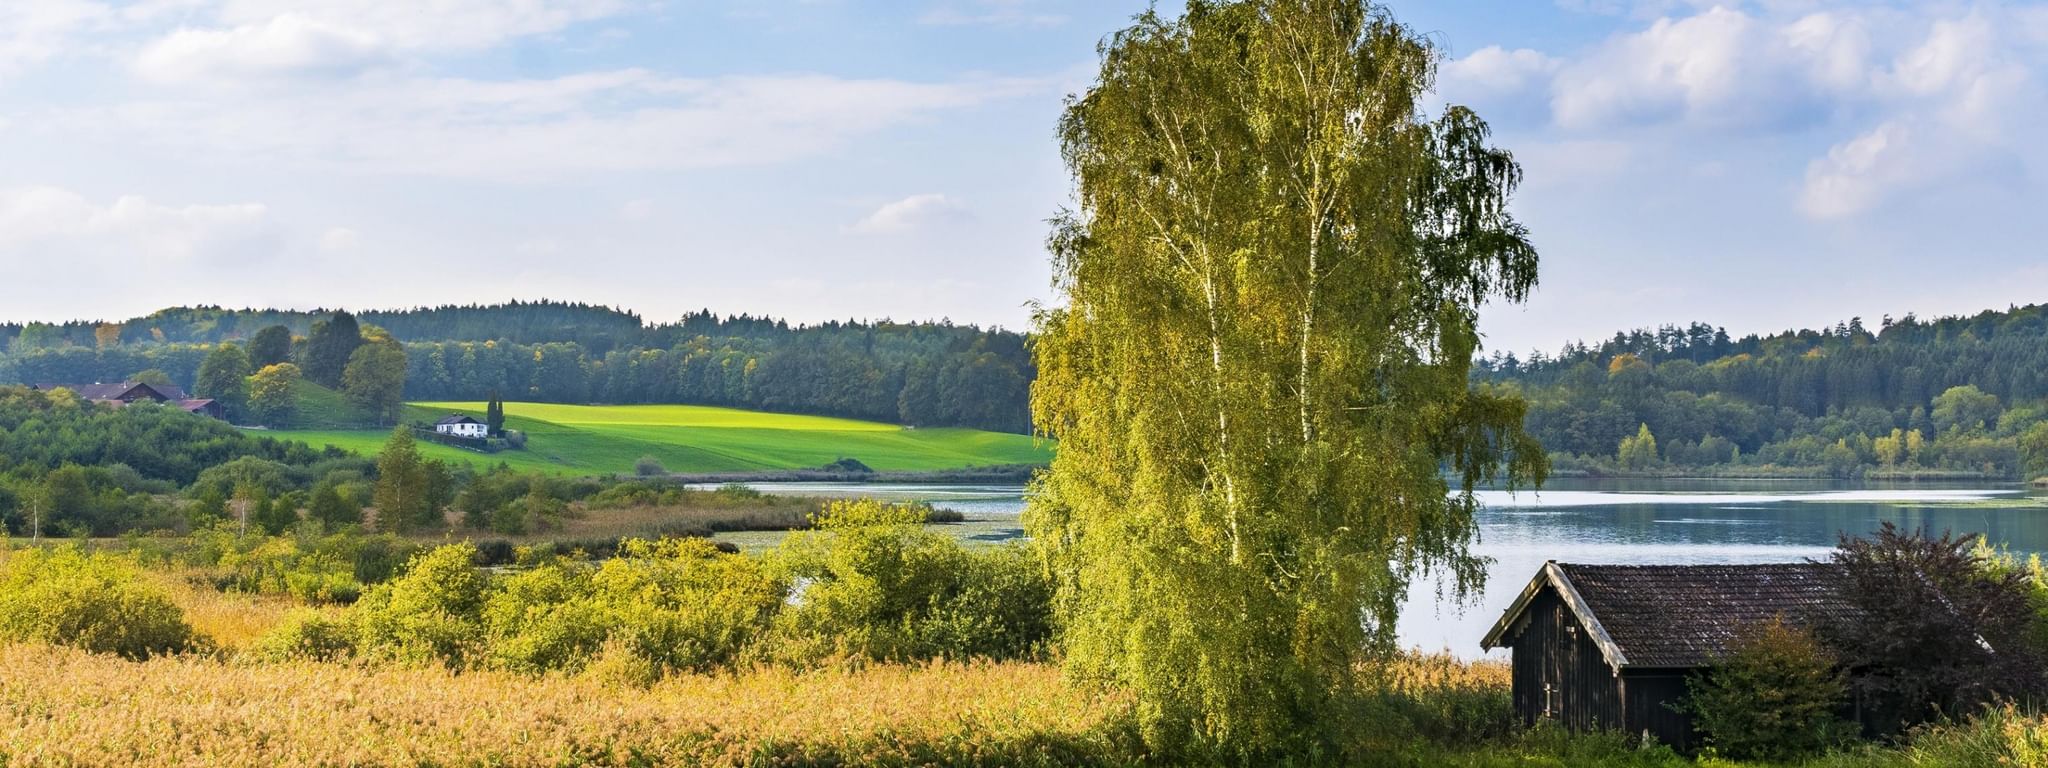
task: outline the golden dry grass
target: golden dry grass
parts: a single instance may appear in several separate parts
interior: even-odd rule
[[[184,612],[187,623],[218,647],[230,651],[244,648],[279,625],[294,612],[317,610],[331,616],[340,616],[340,608],[310,608],[285,596],[223,592],[195,580],[196,569],[160,567],[145,572],[147,578],[162,589]]]
[[[333,765],[795,765],[850,763],[882,765],[1067,764],[1107,753],[1101,735],[1126,707],[1122,701],[1072,688],[1052,666],[1022,663],[880,667],[803,672],[769,669],[736,675],[676,677],[641,690],[587,678],[532,678],[508,674],[314,664],[240,665],[187,656],[135,662],[45,646],[0,646],[0,765],[302,766]]]

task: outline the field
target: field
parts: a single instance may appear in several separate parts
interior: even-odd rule
[[[422,449],[431,457],[485,464],[503,461],[518,469],[534,469],[565,474],[629,473],[641,456],[654,456],[671,472],[724,472],[814,468],[848,457],[881,471],[925,471],[1008,464],[1040,464],[1050,460],[1050,445],[1028,436],[957,428],[909,428],[881,423],[828,417],[769,413],[706,406],[668,405],[591,406],[530,403],[506,403],[507,428],[528,434],[528,449],[488,455],[422,442]],[[272,433],[318,445],[329,444],[373,456],[389,436],[384,430],[277,430]],[[430,421],[453,412],[483,417],[484,403],[428,403],[408,405],[406,419]]]

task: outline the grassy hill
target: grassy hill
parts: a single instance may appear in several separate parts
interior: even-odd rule
[[[291,418],[292,430],[333,430],[352,429],[377,422],[375,417],[352,404],[338,391],[302,379],[293,387],[299,405]]]
[[[849,457],[882,471],[924,471],[1007,464],[1039,464],[1050,460],[1051,446],[1030,436],[956,428],[909,428],[876,422],[687,405],[590,406],[507,402],[507,427],[528,434],[528,449],[487,455],[423,442],[422,449],[431,457],[482,463],[506,462],[517,468],[573,474],[628,473],[641,456],[653,456],[674,472],[727,472],[811,468]],[[373,454],[389,436],[381,430],[295,429],[275,431],[276,435]],[[429,421],[454,412],[483,418],[484,404],[473,402],[409,404],[406,420]]]

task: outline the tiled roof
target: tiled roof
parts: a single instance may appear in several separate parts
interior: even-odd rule
[[[1489,647],[1501,646],[1505,632],[1536,592],[1546,585],[1559,590],[1614,666],[1690,668],[1707,665],[1730,651],[1746,629],[1778,617],[1803,627],[1856,610],[1841,596],[1848,577],[1840,566],[1824,563],[1793,563],[1730,565],[1594,565],[1551,563],[1486,638]]]
[[[436,425],[471,424],[481,424],[481,422],[471,417],[457,414],[444,417],[436,422]]]

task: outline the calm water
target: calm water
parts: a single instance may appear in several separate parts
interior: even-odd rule
[[[2048,504],[2040,492],[2011,487],[1926,485],[1882,486],[1808,481],[1559,481],[1538,492],[1481,491],[1480,539],[1475,552],[1491,559],[1487,586],[1475,600],[1462,605],[1439,600],[1434,581],[1418,582],[1400,620],[1399,633],[1404,644],[1470,656],[1480,655],[1478,640],[1546,560],[1591,563],[1649,564],[1790,562],[1826,556],[1840,533],[1863,534],[1890,520],[1903,526],[1982,533],[2020,553],[2048,553],[2048,506],[2023,505],[2029,497]],[[970,522],[946,528],[969,540],[998,541],[1021,537],[1022,487],[1001,486],[792,483],[755,485],[763,492],[921,500],[962,512]]]

